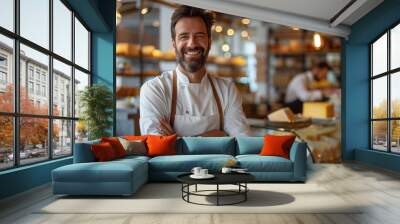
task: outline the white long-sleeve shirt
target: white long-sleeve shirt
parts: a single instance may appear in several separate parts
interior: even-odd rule
[[[208,117],[218,117],[218,111],[212,91],[211,84],[205,75],[200,83],[190,83],[188,78],[176,68],[177,78],[177,95],[176,118],[185,117],[189,118],[186,124],[182,124],[182,119],[175,119],[174,129],[179,136],[190,136],[202,134],[204,132],[219,129],[219,123],[212,119],[205,119]],[[158,121],[162,118],[169,120],[171,111],[172,89],[172,71],[162,73],[157,77],[144,83],[140,92],[140,128],[142,134],[162,134],[159,129],[160,125]],[[242,109],[242,100],[233,82],[229,80],[211,76],[221,103],[224,119],[224,125],[223,130],[231,136],[247,135],[250,133],[246,118]],[[203,119],[200,126],[190,122],[191,118],[194,122]]]
[[[286,93],[285,101],[286,103],[290,103],[296,100],[299,100],[304,102],[307,101],[313,101],[320,100],[324,97],[323,96],[322,92],[319,90],[309,90],[307,87],[308,83],[309,83],[313,81],[313,74],[309,71],[304,73],[296,75],[291,81],[288,86]]]

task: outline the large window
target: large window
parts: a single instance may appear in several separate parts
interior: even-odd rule
[[[90,84],[91,73],[90,68],[90,32],[86,26],[63,0],[0,0],[0,170],[8,169],[20,166],[72,155],[74,141],[87,140],[87,132],[84,123],[79,123],[79,93],[82,89]]]
[[[395,153],[400,153],[400,67],[400,23],[398,25],[390,29],[382,35],[370,45],[371,59],[371,72],[370,81],[371,89],[370,93],[371,97],[371,149]]]

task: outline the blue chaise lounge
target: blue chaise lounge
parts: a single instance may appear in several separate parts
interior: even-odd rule
[[[263,145],[264,137],[184,137],[177,140],[177,155],[152,157],[142,156],[128,156],[121,159],[104,162],[97,162],[91,150],[90,144],[100,143],[97,141],[93,141],[75,144],[73,163],[56,169],[52,171],[52,185],[54,194],[81,195],[132,195],[142,186],[149,181],[155,182],[168,181],[176,181],[176,177],[181,174],[190,172],[193,167],[199,166],[208,169],[212,172],[217,172],[231,160],[236,160],[239,166],[246,169],[256,177],[256,181],[261,182],[306,182],[306,144],[299,142],[294,142],[290,151],[290,159],[273,156],[259,156],[260,151]]]

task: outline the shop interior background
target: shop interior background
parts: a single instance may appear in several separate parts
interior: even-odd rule
[[[327,78],[335,89],[325,101],[333,106],[334,113],[330,115],[313,117],[313,123],[308,127],[297,131],[300,137],[307,141],[317,162],[341,162],[340,126],[341,87],[341,38],[321,33],[268,23],[246,18],[230,15],[215,12],[216,22],[212,29],[212,46],[208,57],[207,69],[209,73],[222,77],[233,80],[241,94],[243,102],[243,109],[254,132],[261,136],[271,130],[259,128],[269,113],[285,106],[284,100],[288,84],[293,77],[310,69],[313,64],[320,61],[326,61],[331,67]],[[146,81],[168,70],[174,69],[176,65],[174,52],[171,41],[170,30],[170,18],[174,10],[179,5],[165,1],[143,1],[142,3],[134,1],[117,1],[117,96],[117,135],[128,134],[140,134],[138,122],[139,98],[140,86]]]

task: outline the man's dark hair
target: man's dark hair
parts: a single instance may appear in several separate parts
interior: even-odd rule
[[[319,62],[314,64],[313,67],[314,68],[323,69],[325,68],[329,70],[331,69],[330,65],[326,62],[325,61],[321,61]]]
[[[175,10],[171,18],[171,28],[170,26],[171,32],[171,36],[174,41],[176,35],[175,28],[175,27],[177,23],[181,18],[188,17],[197,17],[201,18],[204,22],[206,26],[209,39],[211,38],[211,28],[215,21],[214,16],[211,12],[206,11],[202,9],[197,8],[184,5],[182,5]]]

